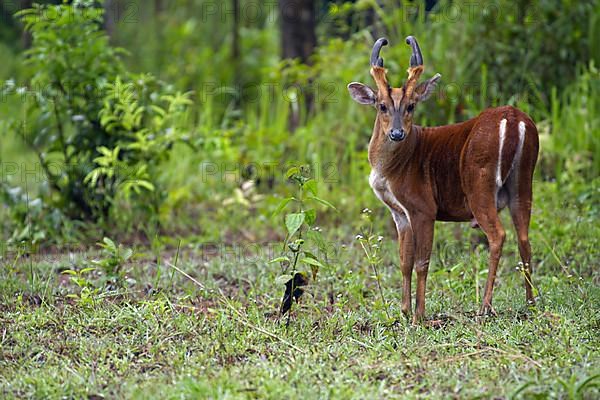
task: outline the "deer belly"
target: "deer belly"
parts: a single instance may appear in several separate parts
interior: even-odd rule
[[[466,207],[458,207],[452,210],[442,209],[438,209],[436,216],[436,220],[440,221],[455,222],[460,222],[469,221],[474,219],[473,213],[471,212],[470,208]]]

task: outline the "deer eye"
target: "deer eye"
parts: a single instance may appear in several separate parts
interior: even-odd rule
[[[380,112],[385,113],[387,112],[387,107],[384,103],[380,103],[382,104],[379,104],[379,108]]]
[[[410,104],[407,106],[407,110],[409,113],[414,111],[415,105],[416,104]]]

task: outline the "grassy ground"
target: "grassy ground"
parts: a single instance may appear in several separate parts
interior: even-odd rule
[[[441,329],[413,326],[402,317],[399,309],[401,280],[393,237],[384,231],[384,259],[380,269],[384,292],[392,319],[388,319],[372,273],[350,228],[330,228],[332,268],[322,271],[294,311],[288,325],[276,316],[283,289],[274,283],[280,269],[267,262],[277,254],[276,244],[261,246],[241,240],[198,245],[200,239],[186,238],[178,256],[172,247],[138,248],[124,267],[124,285],[116,290],[99,268],[73,276],[63,273],[67,270],[79,271],[108,256],[95,251],[46,254],[5,253],[0,279],[0,392],[3,398],[116,398],[407,398],[597,398],[600,394],[600,299],[598,259],[598,185],[573,182],[567,184],[537,183],[535,208],[532,225],[535,268],[534,282],[540,294],[536,308],[526,308],[512,232],[508,235],[493,301],[500,316],[481,319],[475,316],[486,272],[487,251],[470,227],[438,224],[427,295],[427,314],[445,321]],[[183,274],[168,266],[176,261]]]

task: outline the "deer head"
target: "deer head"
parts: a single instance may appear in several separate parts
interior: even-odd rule
[[[412,36],[407,36],[406,41],[412,48],[407,80],[401,88],[391,88],[386,77],[387,71],[383,66],[383,60],[380,56],[381,48],[389,43],[386,38],[381,38],[377,40],[372,50],[370,62],[371,66],[370,73],[376,83],[377,91],[362,83],[353,82],[348,85],[348,89],[352,98],[360,104],[375,106],[377,110],[377,125],[380,130],[388,135],[389,139],[393,141],[403,141],[412,131],[414,109],[418,102],[426,100],[433,91],[441,75],[437,74],[428,80],[418,84],[419,79],[424,70],[422,54],[416,39]]]

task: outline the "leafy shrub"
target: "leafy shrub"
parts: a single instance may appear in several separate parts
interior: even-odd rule
[[[0,200],[5,207],[2,215],[7,228],[12,232],[8,238],[7,245],[12,246],[25,246],[29,253],[41,245],[55,244],[62,239],[69,241],[78,239],[80,224],[70,220],[58,209],[52,207],[39,196],[35,196],[18,186],[9,186],[5,184],[0,184]]]
[[[187,141],[186,131],[184,126],[187,107],[192,104],[188,94],[161,92],[162,84],[149,75],[141,75],[131,82],[123,82],[119,76],[114,83],[107,83],[103,107],[99,113],[101,126],[112,137],[112,148],[103,145],[97,148],[99,156],[94,159],[95,167],[83,180],[91,190],[103,190],[106,199],[112,204],[118,203],[118,199],[130,200],[132,196],[137,196],[137,200],[150,198],[150,201],[139,201],[139,206],[146,209],[152,216],[158,216],[160,206],[166,197],[165,191],[156,187],[161,164],[169,158],[171,149],[176,141]]]
[[[18,14],[33,37],[32,46],[25,54],[29,77],[29,87],[12,91],[16,95],[25,94],[24,122],[14,121],[13,126],[37,155],[54,195],[54,204],[70,216],[95,221],[106,221],[119,199],[132,202],[132,208],[156,211],[165,195],[158,185],[157,170],[161,162],[168,158],[173,144],[182,138],[181,126],[185,121],[185,112],[190,103],[189,95],[175,92],[165,84],[148,75],[135,75],[125,70],[120,57],[123,50],[109,46],[108,38],[101,30],[103,9],[95,7],[92,2],[77,1],[70,5],[36,5]]]

